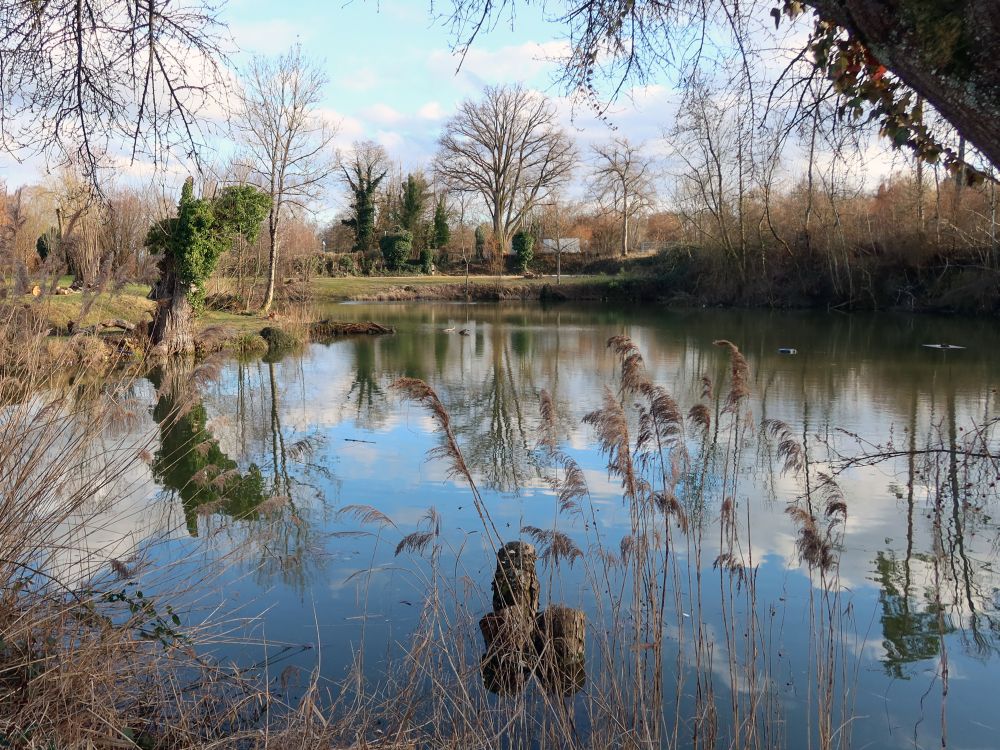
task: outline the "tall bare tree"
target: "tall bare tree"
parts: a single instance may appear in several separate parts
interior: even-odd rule
[[[548,100],[518,85],[509,87],[488,87],[481,101],[465,101],[460,105],[458,113],[446,124],[435,163],[435,170],[440,180],[454,190],[476,193],[484,201],[491,220],[495,243],[503,254],[509,246],[510,239],[536,204],[569,180],[577,160],[576,149],[570,137],[558,126],[555,109]]]
[[[268,279],[261,312],[268,312],[274,300],[276,271],[280,249],[282,219],[291,208],[307,210],[321,193],[336,164],[332,143],[336,130],[320,116],[318,110],[327,78],[316,64],[304,57],[298,45],[285,54],[273,59],[255,57],[248,66],[243,90],[240,127],[248,151],[251,180],[258,183],[271,198],[267,237],[269,250]]]
[[[0,4],[0,148],[16,154],[43,152],[61,162],[74,162],[92,184],[98,185],[98,169],[108,164],[122,145],[133,159],[141,154],[158,161],[177,149],[186,155],[196,155],[200,139],[197,113],[218,80],[218,63],[223,57],[219,42],[222,30],[217,18],[219,5],[203,0],[179,3],[172,0],[6,0]]]
[[[626,138],[616,138],[604,144],[591,146],[595,160],[591,180],[591,186],[603,208],[616,216],[621,224],[621,256],[627,257],[630,245],[630,224],[634,224],[639,215],[652,207],[655,194],[653,160],[644,154],[641,146],[632,143]]]

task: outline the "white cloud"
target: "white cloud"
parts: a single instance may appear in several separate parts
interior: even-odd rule
[[[384,103],[376,103],[361,110],[361,116],[365,119],[377,124],[384,125],[394,125],[400,123],[404,118],[402,114],[394,108]]]
[[[445,119],[446,114],[438,101],[431,101],[420,107],[417,113],[420,118],[427,120],[437,121]]]
[[[302,28],[295,26],[288,21],[278,18],[272,18],[265,21],[251,22],[239,22],[231,23],[229,28],[235,42],[241,50],[255,54],[274,55],[286,52],[294,43],[302,41],[309,34],[303,32]]]

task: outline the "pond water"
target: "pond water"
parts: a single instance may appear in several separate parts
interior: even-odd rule
[[[834,703],[834,746],[996,748],[1000,678],[1000,589],[995,464],[960,451],[962,445],[984,446],[972,438],[1000,409],[1000,333],[992,322],[901,316],[556,306],[411,304],[341,304],[327,312],[340,320],[374,320],[397,327],[396,334],[311,345],[302,353],[277,360],[227,361],[179,418],[160,430],[148,469],[152,492],[136,477],[126,511],[100,531],[106,555],[125,557],[135,548],[189,585],[193,616],[233,617],[232,630],[220,627],[213,655],[247,665],[265,661],[284,686],[316,668],[333,685],[355,667],[373,684],[405,652],[430,584],[427,554],[393,554],[400,538],[424,527],[429,507],[439,513],[441,577],[460,589],[468,643],[478,639],[477,619],[488,611],[495,557],[469,488],[444,460],[427,457],[442,439],[429,413],[390,387],[399,376],[422,378],[436,390],[501,540],[518,539],[523,526],[562,530],[586,555],[574,564],[540,565],[543,601],[581,608],[588,617],[588,681],[573,700],[581,707],[591,686],[600,684],[600,642],[614,626],[588,573],[597,535],[614,551],[635,522],[585,415],[601,406],[606,387],[618,394],[621,366],[606,341],[625,333],[639,346],[651,379],[676,397],[683,412],[703,401],[718,431],[733,421],[725,411],[731,359],[714,339],[736,342],[749,362],[749,396],[740,406],[743,431],[699,453],[697,430],[687,425],[691,464],[703,466],[696,504],[690,477],[676,484],[689,527],[700,526],[697,551],[675,530],[662,624],[668,722],[681,715],[678,745],[690,746],[695,695],[710,675],[719,710],[719,737],[732,736],[732,698],[758,690],[737,673],[756,670],[765,684],[777,744],[802,748],[817,738],[817,705]],[[835,567],[821,573],[800,559],[797,522],[786,511],[823,472],[835,476],[847,507],[846,521],[833,532]],[[590,493],[583,513],[558,513],[549,462],[539,447],[541,391],[551,393],[562,449],[579,464]],[[809,475],[783,473],[775,442],[764,435],[762,420],[781,420],[809,452]],[[184,370],[158,373],[136,389],[157,421],[174,409],[177,390],[192,374]],[[712,566],[727,543],[718,514],[727,497],[736,506],[734,530],[740,565]],[[689,573],[697,554],[705,581],[697,607]],[[704,624],[700,646],[684,623],[696,620]],[[360,517],[368,505],[392,521]],[[712,397],[703,400],[703,375],[713,381]],[[861,454],[882,454],[879,460],[844,463]],[[948,351],[924,346],[942,343],[966,347]],[[835,688],[823,693],[824,674]],[[250,627],[234,619],[253,615]]]

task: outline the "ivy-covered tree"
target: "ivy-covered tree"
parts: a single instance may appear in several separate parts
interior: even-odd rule
[[[354,252],[369,252],[375,245],[376,196],[378,188],[386,176],[387,171],[385,167],[386,157],[384,149],[376,144],[369,142],[355,144],[353,158],[342,167],[343,179],[351,193],[352,197],[350,218],[342,220],[342,224],[351,228],[354,232],[355,240],[353,248]]]
[[[530,263],[533,259],[533,251],[535,240],[534,234],[523,230],[514,234],[512,241],[512,247],[516,260],[518,270],[522,273],[526,272]]]
[[[189,177],[184,184],[176,216],[159,221],[150,228],[145,244],[151,251],[161,255],[159,263],[160,277],[149,294],[157,303],[151,328],[151,343],[166,354],[190,353],[195,349],[191,318],[204,302],[204,284],[215,269],[222,253],[239,234],[251,243],[255,240],[261,224],[270,206],[270,199],[252,187],[225,188],[215,202],[195,197],[193,179]]]
[[[407,177],[400,190],[400,198],[398,204],[398,223],[400,227],[416,236],[419,232],[426,206],[427,198],[427,183],[421,175],[410,173]]]
[[[448,222],[448,213],[444,195],[440,195],[436,203],[433,219],[432,238],[432,247],[439,249],[443,249],[447,247],[450,241],[450,228]]]
[[[255,242],[265,219],[271,206],[271,201],[268,195],[252,185],[236,185],[224,187],[212,203],[217,221],[221,222],[230,239],[238,237],[250,243]]]

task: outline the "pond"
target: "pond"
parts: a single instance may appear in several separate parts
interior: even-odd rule
[[[283,359],[224,360],[216,378],[200,383],[195,397],[179,395],[193,377],[191,369],[163,370],[136,385],[136,397],[150,406],[147,428],[180,408],[180,418],[164,421],[146,466],[127,478],[119,508],[89,543],[107,558],[146,557],[159,572],[154,587],[184,580],[191,617],[213,620],[213,658],[267,666],[275,685],[293,695],[315,671],[332,694],[407,676],[413,633],[427,626],[427,596],[440,597],[438,638],[453,638],[464,662],[452,675],[489,708],[516,699],[482,690],[478,620],[489,611],[496,543],[525,538],[538,547],[542,603],[580,608],[587,617],[586,678],[559,700],[579,736],[609,732],[595,705],[647,703],[636,713],[651,742],[680,746],[995,747],[1000,725],[995,709],[1000,680],[1000,597],[994,419],[1000,403],[1000,333],[992,322],[906,316],[524,305],[340,304],[326,312],[340,320],[373,320],[396,327],[396,334],[317,343]],[[624,333],[639,347],[649,380],[667,390],[683,415],[700,403],[710,426],[688,419],[656,449],[638,456],[643,392],[622,393],[621,361],[606,342]],[[609,392],[623,405],[640,490],[647,480],[650,510],[636,511],[619,472],[610,472],[594,418]],[[439,420],[392,385],[400,377],[421,378],[436,391],[482,502],[447,457],[427,455],[443,443]],[[733,394],[731,353],[718,339],[734,341],[748,362],[747,394]],[[567,455],[588,490],[557,497]],[[538,744],[530,726],[503,730]],[[638,534],[647,534],[646,563],[638,563]],[[555,409],[543,425],[543,392]],[[820,555],[802,554],[810,533]],[[546,451],[546,433],[560,446]]]

